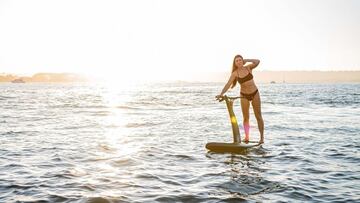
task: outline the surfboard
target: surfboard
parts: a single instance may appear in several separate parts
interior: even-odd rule
[[[237,153],[242,152],[248,149],[254,147],[262,145],[255,141],[250,141],[246,143],[242,141],[241,140],[240,132],[236,117],[233,110],[233,103],[235,99],[239,99],[241,97],[229,97],[225,95],[225,96],[218,98],[220,102],[221,101],[225,101],[229,115],[232,128],[233,136],[233,143],[213,142],[207,143],[205,147],[209,150],[215,152],[220,152],[224,153],[228,152],[233,153]]]
[[[250,143],[229,143],[215,142],[211,142],[206,144],[206,148],[211,151],[216,152],[231,152],[235,153],[242,152],[248,149],[254,147],[262,145],[258,143],[253,141],[248,142]]]

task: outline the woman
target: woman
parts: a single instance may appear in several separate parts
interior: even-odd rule
[[[236,83],[239,82],[241,87],[240,90],[241,102],[241,106],[243,117],[243,123],[245,134],[245,142],[249,141],[250,124],[249,123],[249,111],[250,103],[252,104],[255,116],[257,120],[258,128],[260,133],[260,137],[259,144],[264,143],[264,124],[263,119],[261,113],[261,102],[259,93],[256,85],[253,79],[252,70],[257,67],[260,62],[258,59],[245,59],[240,55],[236,55],[233,60],[232,73],[227,83],[224,87],[220,94],[215,97],[219,99],[230,87],[232,88],[235,87]]]

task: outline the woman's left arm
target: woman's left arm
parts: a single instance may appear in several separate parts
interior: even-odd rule
[[[259,65],[260,61],[259,59],[244,59],[244,63],[246,64],[247,62],[252,63],[248,65],[244,65],[246,66],[250,68],[250,69],[254,69],[255,68]]]

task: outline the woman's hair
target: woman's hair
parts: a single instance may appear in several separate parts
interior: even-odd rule
[[[238,67],[236,66],[235,62],[236,58],[241,58],[243,61],[243,57],[240,55],[236,55],[233,60],[233,62],[231,74],[235,71],[236,71]],[[231,88],[235,87],[237,82],[237,80],[234,80],[231,86]]]

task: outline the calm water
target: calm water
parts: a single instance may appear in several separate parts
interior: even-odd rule
[[[127,89],[99,85],[79,84],[18,84],[2,83],[0,89],[0,202],[209,202],[236,202],[240,200],[272,202],[360,202],[360,84],[264,84],[258,85],[262,99],[262,108],[265,125],[265,145],[250,150],[243,154],[220,154],[208,152],[204,147],[207,142],[232,141],[231,128],[225,104],[213,100],[224,84],[212,83],[170,83],[137,85]],[[251,113],[251,140],[258,140],[259,135],[255,118]],[[238,101],[234,106],[239,122],[243,122]],[[235,96],[238,88],[227,94]]]

